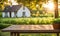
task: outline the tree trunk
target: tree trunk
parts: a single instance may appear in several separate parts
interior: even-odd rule
[[[58,0],[54,0],[55,2],[55,18],[58,18],[59,17],[58,10]]]

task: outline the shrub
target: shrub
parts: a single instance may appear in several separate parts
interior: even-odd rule
[[[60,18],[58,18],[54,20],[53,23],[55,23],[60,24]]]
[[[53,18],[1,18],[1,19],[0,23],[11,24],[51,24],[53,20]]]
[[[6,28],[7,27],[11,25],[12,24],[6,24],[0,23],[0,29]]]

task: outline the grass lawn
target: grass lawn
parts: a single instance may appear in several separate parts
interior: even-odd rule
[[[11,34],[8,32],[2,32],[0,29],[0,36],[9,36]]]

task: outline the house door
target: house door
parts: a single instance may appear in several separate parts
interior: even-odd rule
[[[22,17],[26,17],[25,14],[25,12],[23,12],[22,15]]]

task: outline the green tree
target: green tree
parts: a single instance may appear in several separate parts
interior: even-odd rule
[[[6,1],[7,4],[8,0],[0,0],[0,11],[2,11],[3,10],[5,5],[4,5]]]

